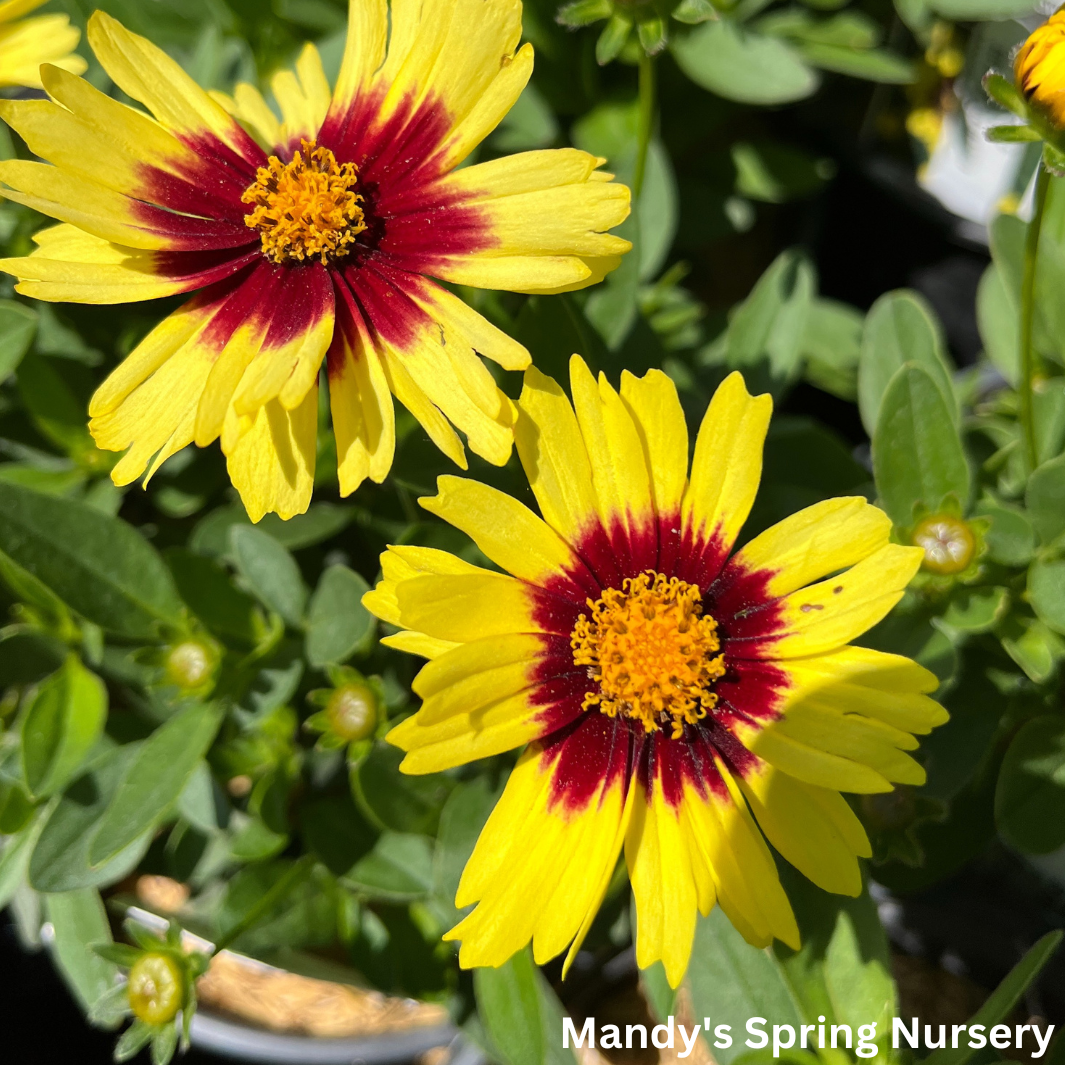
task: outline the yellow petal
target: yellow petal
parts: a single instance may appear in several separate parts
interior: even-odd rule
[[[753,504],[761,476],[763,445],[772,409],[771,396],[750,397],[741,375],[735,371],[717,389],[706,412],[697,438],[689,485],[682,503],[684,527],[690,540],[701,545],[716,537],[724,552],[731,547]]]
[[[575,570],[581,564],[567,544],[544,522],[518,501],[498,490],[475,481],[445,475],[438,478],[438,496],[419,499],[422,507],[469,535],[485,555],[502,568],[520,579],[540,584],[551,576]]]
[[[641,379],[623,370],[621,381],[621,398],[630,411],[643,447],[647,467],[651,473],[651,486],[657,513],[664,516],[678,512],[687,481],[688,439],[686,419],[675,386],[670,378],[660,370],[652,369]]]
[[[257,522],[267,513],[275,512],[284,520],[307,511],[312,495],[316,452],[318,391],[316,386],[309,391],[301,404],[293,410],[285,410],[277,400],[272,400],[258,410],[250,428],[243,429],[234,447],[227,451],[227,470],[252,521]]]
[[[768,595],[775,597],[787,594],[829,574],[854,565],[888,543],[892,521],[878,508],[870,505],[860,497],[840,497],[817,503],[794,514],[761,533],[736,553],[733,564],[744,570],[765,570],[773,573],[766,586]]]
[[[578,543],[583,531],[596,520],[598,508],[588,455],[572,406],[556,382],[531,367],[526,371],[524,387],[518,404],[519,414],[515,429],[515,441],[521,461],[544,520],[570,544]]]

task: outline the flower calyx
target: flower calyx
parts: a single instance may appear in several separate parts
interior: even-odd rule
[[[314,690],[308,694],[308,701],[319,709],[304,722],[304,728],[320,733],[316,747],[320,750],[337,750],[347,747],[351,758],[356,758],[364,746],[368,745],[386,722],[384,692],[381,678],[374,676],[367,678],[351,667],[328,667],[328,675],[333,687]]]
[[[90,1009],[89,1018],[94,1024],[112,1026],[124,1018],[132,1017],[132,1023],[119,1038],[115,1048],[115,1061],[125,1061],[133,1056],[150,1043],[153,1062],[167,1065],[180,1043],[183,1050],[189,1046],[189,1028],[196,1006],[195,982],[208,969],[209,957],[200,951],[185,951],[182,942],[182,930],[176,921],[170,921],[165,937],[157,936],[132,919],[123,926],[135,945],[111,942],[92,945],[97,955],[127,971],[126,980],[107,991]]]

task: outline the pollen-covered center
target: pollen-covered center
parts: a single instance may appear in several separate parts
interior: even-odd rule
[[[287,165],[272,155],[265,167],[259,168],[256,180],[242,195],[242,201],[255,207],[245,218],[246,226],[259,230],[263,253],[275,263],[319,259],[323,265],[345,254],[360,232],[366,229],[361,196],[352,190],[357,182],[357,167],[352,163],[338,164],[332,151],[303,140],[302,147]]]
[[[621,590],[607,589],[597,601],[587,600],[592,615],[580,615],[571,635],[574,663],[585,666],[597,689],[584,696],[583,709],[595,708],[610,717],[621,715],[640,722],[648,733],[669,726],[673,740],[681,737],[685,723],[697,723],[718,702],[712,683],[726,672],[714,618],[702,615],[702,597],[698,586],[648,570],[633,578],[625,578]]]

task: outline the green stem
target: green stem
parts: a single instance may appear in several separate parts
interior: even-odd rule
[[[1025,452],[1029,469],[1034,469],[1039,462],[1033,413],[1033,381],[1036,371],[1037,356],[1033,344],[1033,328],[1038,248],[1049,182],[1049,172],[1040,162],[1036,178],[1033,215],[1028,228],[1024,256],[1024,268],[1021,292],[1021,321],[1020,344],[1021,376],[1019,395],[1020,405],[1020,416]]]
[[[637,152],[633,182],[633,198],[637,201],[643,188],[648,152],[654,123],[655,103],[655,80],[654,57],[647,55],[641,47],[639,65],[639,80],[638,85],[639,99]]]
[[[266,915],[282,899],[309,875],[315,864],[313,855],[305,855],[288,870],[231,929],[217,940],[211,952],[213,956],[224,950]]]

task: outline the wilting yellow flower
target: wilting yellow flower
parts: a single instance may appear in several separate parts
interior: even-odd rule
[[[287,517],[306,509],[311,496],[316,446],[319,368],[326,359],[341,492],[349,495],[367,476],[380,483],[391,467],[395,443],[393,393],[443,451],[465,469],[465,451],[452,425],[463,431],[472,450],[499,465],[511,454],[514,409],[475,352],[514,370],[529,365],[528,352],[429,277],[466,285],[526,292],[557,292],[592,284],[617,265],[630,243],[606,232],[629,214],[629,190],[598,169],[603,160],[573,149],[529,152],[456,169],[511,108],[532,73],[532,46],[520,47],[521,3],[513,0],[351,0],[349,33],[338,82],[331,94],[317,51],[307,45],[295,67],[273,78],[280,121],[253,87],[241,84],[232,98],[204,93],[165,53],[99,11],[89,22],[89,43],[116,84],[155,116],[127,107],[60,69],[43,70],[50,101],[6,102],[0,113],[51,166],[18,160],[0,164],[5,194],[64,222],[39,234],[33,255],[0,263],[20,278],[19,291],[39,299],[108,304],[200,291],[153,330],[92,397],[90,430],[101,449],[127,451],[114,470],[115,483],[127,484],[191,442],[204,447],[220,436],[233,481],[254,521],[270,510]]]
[[[1056,127],[1065,129],[1065,8],[1059,10],[1029,36],[1016,55],[1014,64],[1015,82],[1028,99],[1042,110]]]
[[[15,21],[44,4],[47,0],[3,0],[0,4],[0,87],[23,86],[41,88],[40,66],[45,63],[56,65],[74,74],[83,73],[88,65],[82,57],[72,53],[80,38],[80,30],[70,25],[67,15],[51,14],[20,21]]]
[[[504,573],[483,570],[439,549],[393,546],[382,556],[383,580],[363,600],[378,617],[405,630],[384,642],[430,659],[413,682],[423,706],[389,734],[410,774],[439,771],[527,744],[462,876],[456,905],[479,904],[446,938],[460,939],[464,966],[497,966],[531,940],[539,963],[568,948],[571,961],[596,913],[623,847],[638,910],[636,956],[642,968],[660,958],[674,987],[687,968],[697,915],[719,904],[748,942],[765,946],[775,937],[797,948],[800,934],[765,839],[816,884],[830,891],[857,896],[863,883],[857,857],[871,854],[865,831],[840,792],[875,793],[925,781],[923,768],[905,752],[948,714],[927,696],[937,678],[907,658],[847,645],[891,610],[922,561],[922,549],[891,544],[889,517],[860,497],[833,499],[810,506],[731,552],[757,492],[771,399],[749,396],[738,372],[721,384],[704,418],[688,473],[688,434],[675,387],[661,371],[622,376],[620,394],[576,357],[571,364],[572,406],[557,383],[530,368],[518,406],[515,443],[543,518],[505,494],[474,481],[445,476],[423,507],[465,532]]]

